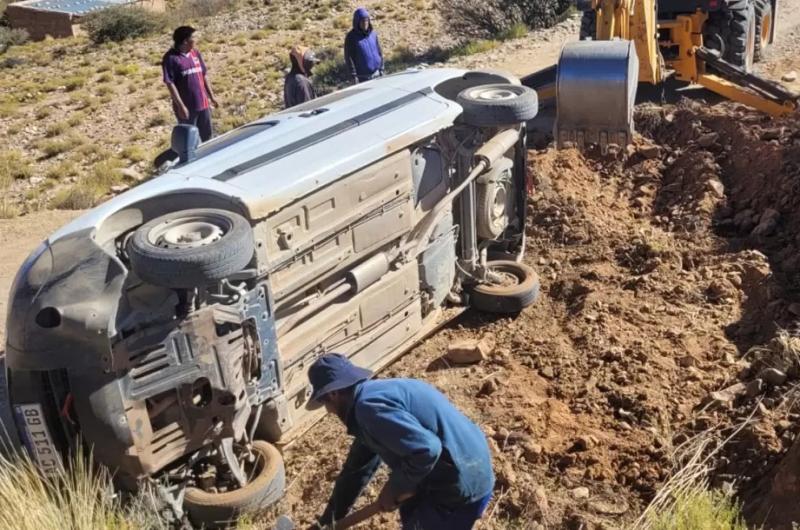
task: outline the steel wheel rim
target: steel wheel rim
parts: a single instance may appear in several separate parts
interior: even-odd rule
[[[489,88],[477,88],[469,93],[471,99],[482,101],[501,101],[513,99],[517,97],[517,93],[512,89],[504,87],[491,87]]]
[[[170,220],[155,227],[148,233],[148,241],[153,245],[160,248],[177,250],[203,247],[215,243],[224,237],[231,229],[230,224],[222,218],[209,216],[194,216]]]

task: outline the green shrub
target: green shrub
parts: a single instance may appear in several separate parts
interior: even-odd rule
[[[558,22],[560,18],[572,5],[571,0],[441,0],[436,4],[451,34],[459,37],[484,38],[498,38],[511,32],[520,32],[512,28],[521,24],[534,29],[548,27]]]
[[[54,137],[59,136],[66,132],[69,128],[69,124],[66,122],[56,122],[48,125],[45,132],[45,137]]]
[[[141,37],[162,31],[167,27],[167,18],[163,15],[135,7],[115,6],[88,14],[82,20],[82,26],[86,31],[91,41],[97,44],[108,42],[118,42],[128,39]]]
[[[0,25],[0,53],[2,53],[12,46],[22,44],[29,40],[29,35],[27,31],[23,29],[14,29]]]
[[[129,63],[125,64],[121,64],[114,67],[114,74],[122,76],[127,76],[135,74],[139,72],[139,65],[134,63]]]

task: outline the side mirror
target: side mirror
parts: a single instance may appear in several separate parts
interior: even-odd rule
[[[178,124],[173,128],[171,138],[171,150],[177,154],[180,163],[188,162],[194,159],[196,155],[196,150],[200,143],[199,129],[195,126],[187,124]]]

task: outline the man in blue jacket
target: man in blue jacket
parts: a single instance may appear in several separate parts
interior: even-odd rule
[[[368,11],[364,7],[360,7],[354,11],[353,20],[353,28],[346,34],[344,49],[345,62],[355,83],[362,82],[383,75],[384,61],[377,34],[373,29]]]
[[[369,380],[372,372],[354,365],[343,355],[332,353],[321,356],[309,369],[309,378],[313,388],[312,400],[323,403],[329,413],[336,414],[354,438],[344,465],[337,479],[329,502],[318,524],[324,526],[343,518],[350,510],[362,490],[370,480],[381,462],[386,463],[391,471],[389,479],[379,495],[378,503],[385,512],[399,508],[403,530],[469,530],[482,515],[490,500],[494,482],[489,448],[484,434],[441,393],[427,383],[410,379]]]

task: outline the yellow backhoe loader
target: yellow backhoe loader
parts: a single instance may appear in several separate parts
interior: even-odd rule
[[[671,74],[677,80],[702,86],[726,98],[745,104],[774,116],[786,115],[795,111],[799,96],[781,85],[752,74],[752,64],[775,38],[774,22],[778,7],[776,0],[579,0],[578,8],[584,11],[581,30],[582,41],[565,45],[557,65],[522,79],[523,83],[537,89],[541,100],[555,99],[557,112],[554,135],[559,148],[569,142],[581,147],[587,144],[598,144],[603,148],[610,143],[624,145],[630,141],[633,131],[633,111],[638,83],[660,84]]]

